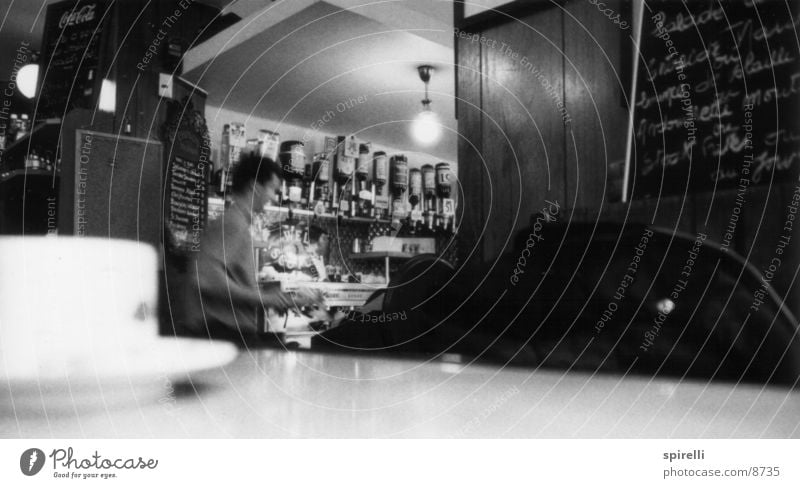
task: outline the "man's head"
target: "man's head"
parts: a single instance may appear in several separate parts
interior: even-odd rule
[[[265,205],[274,201],[277,193],[280,188],[283,177],[283,173],[281,167],[271,159],[263,157],[257,154],[252,153],[242,156],[233,170],[233,181],[231,190],[234,198],[242,198],[251,200],[253,209],[261,209]]]
[[[313,225],[308,228],[309,238],[309,242],[312,246],[316,246],[316,251],[318,255],[326,257],[329,249],[329,235],[325,230],[317,226]]]

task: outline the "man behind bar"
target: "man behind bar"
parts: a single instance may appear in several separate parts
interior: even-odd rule
[[[185,304],[186,327],[190,334],[230,340],[237,342],[249,342],[257,337],[259,318],[263,308],[270,308],[282,312],[292,308],[316,305],[323,301],[320,293],[307,289],[301,289],[289,295],[280,291],[278,284],[259,288],[250,227],[254,210],[259,210],[274,200],[282,181],[282,171],[279,165],[270,159],[254,154],[243,156],[233,171],[233,181],[231,191],[232,202],[221,217],[209,223],[202,239],[200,249],[195,258],[189,265],[187,293]]]

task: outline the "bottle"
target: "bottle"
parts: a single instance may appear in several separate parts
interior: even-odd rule
[[[286,141],[280,144],[280,148],[279,159],[285,175],[290,178],[302,178],[306,170],[306,159],[303,142],[298,141]]]
[[[400,155],[396,155],[391,158],[392,185],[395,195],[402,194],[407,190],[408,186],[409,172],[407,158],[401,154]]]
[[[376,191],[381,193],[388,180],[388,160],[385,152],[381,151],[376,151],[373,156],[374,166],[374,180],[376,184]]]
[[[414,168],[409,171],[409,202],[412,206],[412,210],[421,202],[423,191],[422,173],[420,169]]]
[[[300,178],[292,178],[288,185],[288,196],[287,194],[288,204],[290,209],[295,209],[299,208],[302,198],[302,190],[303,192],[302,179]]]
[[[314,157],[314,161],[312,170],[312,174],[314,182],[313,193],[313,199],[318,205],[321,204],[320,212],[323,213],[328,211],[330,167],[328,157],[326,153],[317,153]]]
[[[352,141],[343,136],[339,136],[337,140],[337,148],[335,156],[335,173],[334,192],[332,200],[334,209],[345,215],[350,215],[350,203],[352,191],[352,184],[351,180],[354,174],[356,157],[352,153]]]
[[[313,194],[314,190],[313,188],[314,184],[310,177],[308,178],[304,177],[302,185],[302,191],[300,203],[300,207],[305,210],[312,209],[313,207]]]
[[[8,134],[8,140],[11,142],[15,141],[19,139],[18,135],[19,131],[19,122],[17,113],[12,113],[10,116]]]
[[[32,169],[36,170],[40,169],[41,161],[39,156],[35,150],[33,150],[32,152],[31,150],[30,161],[30,169]]]
[[[407,159],[403,154],[392,156],[390,161],[391,171],[391,184],[393,197],[392,200],[392,215],[394,220],[405,217],[406,212],[405,205],[409,176]]]
[[[215,186],[215,190],[218,195],[223,195],[227,193],[228,187],[228,171],[223,167],[215,172],[214,178]]]
[[[387,185],[389,172],[387,154],[382,151],[378,151],[373,154],[374,173],[373,174],[373,210],[378,218],[385,218],[388,210],[385,206],[384,199],[384,189]],[[377,200],[380,195],[381,199],[381,206],[377,209]]]
[[[31,128],[30,126],[30,122],[29,118],[27,114],[21,114],[19,121],[19,135],[16,137],[21,138],[30,133]]]
[[[435,169],[433,165],[427,164],[421,167],[423,183],[423,219],[425,226],[429,231],[433,231],[434,216],[436,209],[436,184]]]
[[[284,141],[280,146],[279,160],[287,182],[287,194],[283,197],[288,200],[290,209],[296,209],[300,207],[303,191],[303,176],[305,172],[305,160],[304,145],[298,141]],[[268,139],[262,139],[266,144]]]
[[[435,201],[436,193],[436,182],[435,169],[433,165],[428,164],[421,166],[422,176],[423,195],[429,207],[430,202]]]
[[[368,217],[372,215],[373,192],[368,182],[371,164],[370,151],[370,144],[361,144],[359,147],[359,157],[355,172],[355,176],[357,183],[357,191],[356,193],[358,204],[355,215],[364,217]]]
[[[450,182],[451,176],[449,163],[441,162],[436,165],[436,182],[437,204],[437,214],[444,214],[443,200],[450,198],[451,192],[451,186]]]
[[[278,163],[281,150],[280,137],[279,133],[267,130],[260,130],[259,138],[255,140],[254,144],[249,140],[246,142],[250,145],[254,145],[261,156],[272,160]]]

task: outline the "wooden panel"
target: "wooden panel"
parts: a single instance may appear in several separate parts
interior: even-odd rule
[[[624,161],[626,137],[627,112],[622,99],[623,87],[630,86],[630,80],[621,78],[622,37],[632,34],[632,29],[623,30],[593,5],[584,1],[571,1],[566,6],[564,17],[564,41],[565,61],[564,68],[565,102],[571,121],[566,130],[566,161],[565,166],[567,182],[566,198],[574,208],[593,209],[596,213],[607,199],[608,189],[605,185],[609,163]],[[610,0],[605,2],[606,8],[620,13],[620,1]]]
[[[460,213],[459,240],[460,261],[467,270],[479,265],[482,258],[481,236],[484,221],[483,217],[484,213],[482,196],[484,175],[486,170],[481,158],[482,147],[481,82],[481,53],[480,44],[463,38],[457,38],[457,97],[458,129],[460,137],[458,143],[459,165],[459,179],[463,193],[460,197],[461,204],[459,208]]]
[[[80,145],[76,145],[76,132],[80,129],[107,132],[113,132],[113,118],[110,114],[84,109],[75,109],[67,114],[62,123],[60,137],[62,159],[61,176],[59,183],[58,221],[58,231],[60,235],[74,235],[74,203],[76,196],[76,190],[73,176],[77,170],[80,162],[75,158],[80,156]]]
[[[556,102],[563,96],[562,26],[562,11],[558,8],[553,8],[483,31],[486,39],[483,50],[483,107],[486,113],[483,124],[483,155],[488,166],[488,179],[484,185],[484,213],[489,222],[484,242],[484,259],[489,262],[506,252],[515,232],[528,225],[531,215],[541,210],[545,200],[565,202],[563,160],[564,125],[561,112]]]
[[[75,235],[120,238],[145,242],[159,247],[161,224],[160,216],[161,172],[161,144],[143,140],[102,133],[79,130],[75,138],[80,144],[76,149],[77,170],[73,176],[73,184],[76,189],[76,196],[73,205],[74,213],[73,228]]]

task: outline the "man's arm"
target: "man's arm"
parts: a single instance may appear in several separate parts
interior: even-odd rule
[[[258,307],[273,308],[282,312],[296,306],[288,295],[280,291],[279,286],[260,287],[255,283],[242,283],[239,278],[230,274],[222,261],[211,258],[212,259],[198,260],[195,264],[199,283],[199,287],[203,297],[217,300],[222,303],[229,303],[233,308],[244,307]]]

